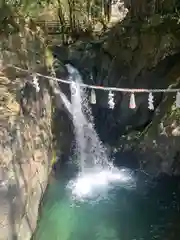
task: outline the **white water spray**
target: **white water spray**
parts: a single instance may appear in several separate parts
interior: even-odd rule
[[[100,140],[94,128],[92,115],[91,110],[88,103],[87,96],[84,89],[79,86],[83,82],[79,73],[75,68],[70,65],[67,65],[67,68],[70,75],[70,80],[72,83],[70,84],[71,98],[71,104],[63,93],[61,93],[61,97],[67,109],[72,116],[74,127],[75,136],[77,147],[77,156],[76,156],[79,160],[79,166],[80,172],[76,179],[70,181],[68,186],[72,191],[72,193],[80,198],[86,197],[94,194],[94,192],[100,189],[109,189],[111,183],[116,182],[123,184],[123,187],[128,186],[134,187],[134,181],[131,172],[123,169],[119,170],[113,166],[108,161],[107,151]]]
[[[90,107],[89,106],[86,93],[85,93],[84,89],[80,88],[80,84],[82,83],[82,79],[78,71],[70,65],[67,65],[68,72],[71,74],[70,80],[72,80],[71,89],[70,87],[71,93],[71,112],[73,119],[76,142],[78,150],[78,157],[81,161],[80,168],[82,172],[87,171],[95,167],[102,168],[110,166],[108,162],[108,158],[106,154],[106,151],[95,130],[93,124],[93,119]]]

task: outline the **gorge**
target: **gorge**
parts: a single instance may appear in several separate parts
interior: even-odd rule
[[[2,1],[0,8],[1,63],[0,72],[0,167],[0,239],[24,239],[30,239],[36,228],[37,219],[41,214],[41,206],[48,195],[50,200],[45,203],[45,212],[52,207],[51,202],[58,202],[61,197],[57,191],[62,176],[66,178],[72,178],[74,167],[68,164],[75,150],[74,146],[74,128],[70,117],[59,96],[54,89],[58,88],[66,95],[69,102],[71,93],[68,85],[50,80],[42,76],[37,78],[41,89],[38,93],[34,87],[32,73],[37,72],[45,76],[54,77],[67,80],[69,76],[66,65],[70,64],[78,70],[85,84],[109,87],[156,89],[168,89],[179,88],[180,65],[179,16],[179,1],[173,0],[150,0],[106,2],[103,8],[99,1],[85,1],[86,6],[79,0],[70,2],[64,1],[47,1],[43,0],[41,4],[34,2],[25,4],[21,2]],[[130,94],[126,92],[115,93],[115,107],[112,111],[108,106],[108,91],[96,90],[96,103],[91,106],[95,129],[107,151],[118,168],[127,168],[134,172],[142,172],[138,177],[138,186],[140,190],[136,193],[118,189],[116,201],[109,205],[102,205],[110,211],[105,213],[114,224],[114,229],[110,230],[115,239],[151,239],[155,236],[146,235],[151,222],[158,220],[158,216],[151,216],[146,223],[144,216],[140,217],[140,205],[144,206],[144,213],[151,215],[145,207],[150,204],[154,215],[156,211],[161,215],[161,206],[155,205],[156,201],[161,202],[164,207],[170,206],[170,211],[164,211],[172,221],[165,229],[176,229],[179,223],[178,212],[178,197],[180,165],[179,142],[180,130],[179,109],[175,107],[175,93],[153,93],[155,109],[151,112],[148,108],[148,93],[135,93],[136,109],[129,109]],[[58,34],[49,35],[44,20],[58,22],[56,28],[60,29]],[[137,194],[146,192],[146,184],[151,179],[158,180],[157,188],[150,188],[149,193],[141,198]],[[174,234],[167,230],[165,239],[178,239],[177,230]],[[115,209],[112,204],[120,200],[118,215],[114,214]],[[101,234],[102,240],[106,224],[111,228],[109,223],[103,222]],[[61,209],[54,207],[55,221]],[[135,228],[135,220],[139,216],[141,224]],[[89,3],[97,3],[97,8],[87,7]],[[71,238],[67,230],[62,240]],[[65,198],[62,208],[68,209]],[[101,221],[103,215],[102,211],[96,222]],[[131,235],[126,229],[134,227]],[[123,213],[125,221],[117,217]],[[163,189],[166,184],[167,192],[163,194]],[[104,237],[111,237],[109,233],[104,233]],[[93,223],[89,215],[89,222],[92,227]],[[78,216],[85,214],[79,210]],[[18,67],[23,70],[16,69],[12,66]],[[63,228],[68,229],[68,220],[67,225]],[[116,225],[119,220],[121,226]],[[90,209],[86,204],[85,209]],[[90,96],[88,89],[86,94]],[[48,219],[45,228],[49,224]],[[112,2],[112,12],[110,7]],[[121,230],[119,234],[118,226]],[[167,204],[163,205],[164,200]]]

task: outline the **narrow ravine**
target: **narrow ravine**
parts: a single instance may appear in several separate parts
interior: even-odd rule
[[[111,240],[179,240],[180,208],[180,98],[180,7],[179,0],[69,0],[13,1],[1,0],[0,5],[0,158],[0,240],[57,240]],[[81,81],[77,81],[68,70],[68,64],[78,71]],[[84,84],[83,92],[86,96],[72,94],[73,83],[76,90],[80,93]]]
[[[110,168],[102,161],[90,161],[88,160],[103,156],[104,160],[110,163],[112,159],[108,158],[99,141],[98,136],[94,139],[95,132],[91,124],[91,130],[84,132],[83,125],[84,123],[88,129],[88,123],[83,112],[83,107],[90,116],[90,108],[85,103],[86,94],[82,92],[77,84],[82,82],[75,80],[71,94],[71,102],[68,103],[68,108],[73,117],[75,137],[77,147],[72,154],[62,170],[64,174],[61,174],[61,168],[54,181],[50,183],[43,201],[40,218],[34,235],[32,240],[46,240],[50,239],[69,240],[89,239],[98,240],[135,240],[150,240],[155,239],[160,240],[165,239],[177,239],[180,234],[177,226],[180,219],[179,211],[180,207],[180,179],[177,177],[171,177],[165,174],[157,178],[146,175],[138,169],[125,168],[119,165],[117,169],[113,164]],[[93,140],[96,145],[89,145],[87,139]],[[87,147],[91,149],[87,152],[83,152]],[[76,70],[77,79],[81,78]],[[74,166],[74,170],[70,170],[70,166]],[[164,191],[162,185],[167,186]],[[63,102],[67,104],[67,99]]]

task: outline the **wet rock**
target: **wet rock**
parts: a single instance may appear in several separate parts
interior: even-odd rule
[[[180,54],[178,52],[179,44],[173,31],[176,27],[176,23],[169,20],[174,27],[167,33],[166,24],[162,18],[158,14],[142,22],[138,21],[132,22],[127,18],[122,23],[118,23],[108,32],[103,41],[95,42],[80,42],[68,47],[68,51],[65,58],[58,57],[64,64],[68,62],[74,65],[80,72],[85,83],[106,86],[114,86],[128,88],[148,88],[152,89],[157,88],[167,88],[173,84],[177,84],[178,73],[178,67]],[[155,110],[151,112],[148,108],[148,93],[139,93],[135,94],[136,106],[136,110],[129,109],[129,103],[130,95],[127,93],[115,93],[115,100],[116,104],[114,110],[108,109],[108,92],[97,90],[96,95],[97,105],[92,105],[92,109],[95,120],[95,125],[100,137],[104,143],[114,146],[119,144],[119,139],[124,135],[128,135],[134,132],[142,132],[154,122],[154,118],[161,110],[161,102],[165,99],[165,95],[160,93],[154,94],[154,104]],[[154,174],[158,173],[157,169],[162,169],[159,171],[169,171],[171,164],[166,164],[167,160],[164,161],[157,153],[158,149],[153,148],[148,153],[149,159],[147,163],[153,162],[147,168]],[[178,131],[173,130],[174,135]],[[174,157],[168,155],[168,158]],[[156,166],[155,162],[159,163]]]
[[[26,240],[30,239],[35,228],[38,214],[38,210],[39,204],[45,190],[48,180],[50,168],[50,162],[52,150],[51,116],[52,110],[51,98],[46,84],[42,84],[40,92],[36,93],[35,88],[29,85],[24,84],[24,79],[18,78],[20,79],[11,79],[6,90],[1,92],[9,99],[12,98],[19,105],[18,112],[16,107],[12,107],[9,109],[7,106],[9,101],[1,101],[0,111],[4,111],[0,113],[0,167],[0,239],[11,239]],[[0,82],[0,87],[7,87]],[[13,101],[11,101],[12,106],[13,106]]]
[[[114,158],[113,162],[115,165],[116,166],[121,168],[122,167],[128,168],[132,170],[135,170],[139,168],[140,167],[139,165],[139,161],[136,153],[132,151],[119,151],[115,153],[112,156],[113,160]]]

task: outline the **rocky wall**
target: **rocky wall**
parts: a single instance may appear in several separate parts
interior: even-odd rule
[[[46,81],[41,81],[41,90],[37,94],[34,87],[26,81],[28,77],[15,78],[18,74],[14,72],[14,77],[10,78],[5,74],[1,73],[0,80],[0,166],[0,240],[29,240],[35,228],[38,215],[38,210],[39,204],[45,190],[48,180],[49,173],[51,168],[52,148],[51,120],[52,118],[52,100],[49,93],[48,87],[44,82]]]

